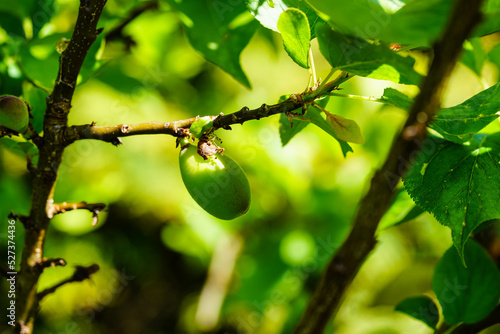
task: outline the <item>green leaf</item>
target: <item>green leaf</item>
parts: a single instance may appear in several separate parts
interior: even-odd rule
[[[54,8],[54,4],[55,0],[46,0],[42,1],[34,0],[27,0],[25,1],[21,1],[26,3],[25,5],[28,13],[28,17],[32,20],[33,34],[36,37],[42,28],[50,21],[52,17],[56,12]]]
[[[23,23],[22,19],[17,16],[7,12],[0,11],[0,27],[4,29],[9,35],[14,35],[23,38],[25,38],[25,34],[23,26]]]
[[[488,54],[488,59],[494,64],[495,64],[498,69],[500,69],[500,44],[497,44],[496,46],[492,48]]]
[[[4,146],[14,153],[22,157],[26,157],[30,158],[35,165],[38,163],[38,159],[39,153],[38,148],[31,142],[21,142],[14,140],[10,138],[2,137],[4,138],[0,138],[0,146]]]
[[[500,8],[497,7],[499,6],[495,6],[485,10],[484,17],[482,21],[479,25],[473,32],[473,36],[478,37],[494,33],[500,30],[500,19],[499,21],[500,13]]]
[[[382,97],[380,98],[383,100],[388,104],[390,104],[404,110],[409,110],[413,102],[408,96],[395,89],[389,87],[384,89],[384,93]]]
[[[408,45],[416,45],[431,46],[434,41],[439,38],[450,16],[454,1],[452,0],[428,0],[424,1],[418,0],[409,0],[399,11],[391,15],[389,23],[385,26],[381,26],[381,40]]]
[[[301,10],[307,16],[309,27],[311,34],[310,39],[316,38],[314,28],[317,22],[323,22],[307,2],[302,0],[275,0],[271,1],[255,0],[248,0],[246,1],[248,9],[263,26],[274,31],[279,32],[278,27],[278,21],[282,13],[291,8],[295,8]]]
[[[350,142],[358,144],[364,144],[364,139],[360,129],[358,125],[354,120],[348,119],[338,115],[328,113],[326,116],[326,121],[332,128],[336,134],[337,138],[346,142]]]
[[[346,157],[348,152],[353,152],[351,146],[346,142],[338,138],[335,132],[330,125],[325,119],[322,115],[323,113],[315,107],[308,106],[306,115],[305,117],[311,120],[309,121],[316,125],[329,134],[338,141],[341,147],[344,157]]]
[[[246,76],[241,67],[239,59],[241,53],[248,43],[258,27],[258,23],[253,18],[247,11],[244,1],[234,2],[201,0],[199,1],[179,1],[169,0],[169,3],[180,13],[180,17],[185,27],[187,36],[192,46],[203,55],[204,58],[218,66],[231,75],[246,87],[250,88],[250,84]]]
[[[33,117],[30,121],[34,128],[37,133],[41,133],[43,129],[43,125],[44,117],[46,109],[46,100],[48,93],[41,89],[34,86],[31,83],[25,82],[23,84],[23,98],[29,103],[32,108],[31,113]]]
[[[442,109],[437,115],[430,127],[442,135],[446,139],[458,143],[470,140],[473,134],[476,133],[498,118],[498,112],[500,109],[500,83],[497,84],[481,92],[459,105],[450,108]]]
[[[282,146],[284,146],[298,133],[310,124],[310,121],[305,121],[293,119],[291,123],[286,115],[282,113],[280,116],[280,125],[279,129]]]
[[[190,133],[194,135],[196,138],[200,138],[203,134],[211,128],[213,124],[213,122],[209,116],[205,116],[207,117],[201,117],[196,120],[191,124],[190,129]]]
[[[304,68],[309,68],[308,61],[311,34],[307,17],[302,11],[294,8],[290,8],[282,13],[279,18],[277,27],[281,34],[282,35],[284,47],[290,57],[300,66]]]
[[[379,228],[380,230],[384,229],[404,223],[414,219],[421,215],[424,211],[420,207],[416,206],[406,190],[404,188],[400,188],[391,205],[384,215],[379,224]]]
[[[413,58],[407,57],[403,57],[383,45],[374,45],[355,37],[346,36],[334,31],[327,25],[317,25],[316,29],[320,50],[323,55],[333,68],[349,72],[361,76],[383,80],[389,80],[398,83],[419,85],[422,77],[414,71],[413,66],[415,62]]]
[[[482,69],[485,62],[487,58],[487,56],[480,42],[479,38],[471,38],[470,41],[466,41],[464,44],[464,52],[462,58],[462,62],[474,72],[478,77],[482,77]]]
[[[432,282],[432,287],[440,303],[445,321],[450,325],[454,325],[460,323],[475,323],[485,318],[496,306],[500,297],[500,272],[499,270],[483,248],[471,239],[465,246],[464,255],[467,267],[464,266],[460,258],[455,250],[451,248],[447,250],[437,265],[435,271]]]
[[[407,0],[405,5],[390,6],[386,3],[383,7],[375,1],[365,0],[341,1],[321,0],[309,0],[310,4],[320,12],[326,14],[329,18],[328,22],[340,33],[356,36],[365,39],[384,41],[388,43],[392,42],[407,45],[419,45],[430,46],[440,34],[449,16],[453,2],[452,0]]]
[[[419,297],[413,297],[405,299],[396,306],[395,310],[409,315],[414,318],[421,321],[434,330],[439,320],[439,311],[436,305],[432,299],[426,296],[421,296]]]
[[[497,202],[500,197],[500,132],[490,135],[475,134],[471,141],[462,145],[436,138],[430,138],[423,143],[422,150],[404,179],[404,185],[410,195],[421,208],[433,214],[439,222],[451,229],[453,242],[461,256],[463,252],[463,247],[472,232],[484,221],[500,217],[500,207]]]
[[[363,38],[377,39],[376,33],[381,31],[381,26],[386,24],[390,17],[381,6],[373,1],[367,0],[336,1],[334,0],[309,0],[309,2],[316,10],[320,12],[319,16],[327,16],[329,23],[339,32],[344,34],[356,36]],[[377,28],[370,32],[372,28]]]
[[[280,137],[283,147],[298,133],[311,123],[308,119],[306,115],[300,117],[301,119],[289,117],[283,113],[280,114],[279,127]],[[326,107],[329,101],[329,97],[325,97],[319,100],[316,100],[316,103],[322,107]],[[279,103],[284,101],[290,97],[288,95],[284,95],[279,98]],[[300,109],[296,109],[298,110],[303,111]]]
[[[488,0],[483,7],[486,12],[497,11],[495,10],[500,10],[500,0]]]
[[[56,43],[62,38],[69,38],[69,34],[54,34],[43,38],[35,38],[28,43],[25,44],[20,47],[19,54],[20,59],[24,73],[28,77],[39,86],[43,87],[47,90],[51,90],[53,88],[57,75],[59,67],[59,58],[60,54],[56,52]]]

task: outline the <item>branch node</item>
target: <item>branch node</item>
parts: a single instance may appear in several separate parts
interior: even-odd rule
[[[116,137],[114,138],[110,141],[112,145],[117,146],[122,145],[120,144],[124,144],[123,143],[120,138]]]
[[[123,124],[120,129],[120,131],[124,134],[128,133],[130,129],[130,128],[127,124]]]
[[[8,218],[18,220],[24,225],[25,229],[28,229],[30,226],[30,217],[28,216],[15,214],[12,210],[8,215]]]
[[[42,300],[46,296],[51,293],[54,293],[57,289],[66,284],[74,282],[80,282],[90,278],[91,275],[95,273],[100,269],[97,264],[93,264],[87,267],[81,266],[76,266],[75,271],[71,277],[57,284],[50,288],[48,288],[41,292],[37,294],[38,301]]]

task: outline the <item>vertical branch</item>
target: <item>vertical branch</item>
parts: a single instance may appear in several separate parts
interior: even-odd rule
[[[416,98],[403,129],[394,142],[387,158],[381,169],[377,171],[371,181],[370,189],[361,202],[352,223],[352,228],[347,238],[327,265],[302,317],[295,330],[295,334],[317,334],[323,332],[330,318],[336,314],[345,293],[363,263],[376,244],[375,234],[380,220],[388,208],[394,193],[394,188],[407,170],[407,165],[400,162],[410,161],[420,151],[422,143],[425,138],[427,126],[439,109],[442,90],[458,59],[463,43],[473,29],[481,20],[481,8],[482,0],[457,0],[449,22],[441,38],[434,46],[434,58],[427,77],[423,80],[420,93]]]
[[[101,31],[97,29],[97,24],[105,4],[107,0],[81,0],[77,22],[71,40],[59,59],[59,70],[53,92],[47,99],[47,108],[44,120],[44,135],[39,147],[40,152],[38,166],[33,175],[33,185],[30,215],[25,224],[25,238],[20,271],[17,283],[18,290],[17,297],[17,319],[16,332],[31,333],[33,328],[34,318],[38,308],[38,300],[36,295],[38,279],[43,270],[42,261],[44,243],[50,219],[47,214],[53,203],[53,192],[64,148],[64,130],[67,126],[67,117],[71,107],[71,102],[80,70],[89,49]]]

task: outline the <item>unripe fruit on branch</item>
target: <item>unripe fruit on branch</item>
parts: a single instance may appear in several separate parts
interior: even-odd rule
[[[0,125],[5,127],[9,129],[20,133],[24,133],[28,130],[29,118],[29,114],[27,106],[25,102],[18,98],[14,96],[8,95],[0,96]]]
[[[218,218],[226,220],[234,219],[246,213],[249,207],[250,201],[250,189],[248,181],[241,167],[234,161],[225,155],[216,154],[205,159],[198,154],[195,146],[191,145],[186,145],[181,149],[179,160],[181,175],[184,183],[188,191],[192,197],[205,211]]]

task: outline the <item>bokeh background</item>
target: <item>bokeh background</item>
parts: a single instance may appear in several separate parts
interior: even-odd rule
[[[249,213],[233,221],[221,221],[207,214],[193,202],[181,181],[174,137],[163,135],[125,137],[119,148],[99,141],[80,141],[67,147],[55,191],[55,202],[106,202],[107,210],[99,215],[99,224],[93,228],[91,213],[84,211],[67,212],[54,217],[46,243],[45,257],[63,257],[69,265],[45,270],[39,285],[41,291],[72,275],[75,266],[97,264],[102,268],[89,281],[65,285],[42,301],[35,333],[291,333],[323,268],[348,231],[351,218],[374,170],[381,164],[407,112],[374,102],[336,97],[329,100],[326,110],[357,121],[367,142],[355,146],[345,159],[336,140],[311,124],[283,148],[279,136],[279,115],[217,132],[227,153],[243,167],[251,185],[252,199]],[[81,75],[81,84],[76,90],[69,119],[70,125],[95,122],[99,125],[173,120],[238,111],[244,106],[255,108],[264,103],[276,103],[281,95],[302,92],[307,86],[310,72],[300,68],[284,53],[280,35],[261,27],[242,54],[241,63],[253,87],[250,91],[224,72],[203,59],[187,42],[179,18],[162,0],[158,10],[144,12],[123,29],[129,40],[98,41]],[[352,285],[330,332],[355,334],[432,333],[431,329],[406,315],[394,312],[394,306],[407,297],[424,294],[432,297],[431,282],[434,266],[451,243],[450,232],[426,214],[402,225],[391,226],[411,209],[411,199],[402,202],[384,218],[378,235],[379,243]],[[19,20],[21,8],[0,4],[0,93],[22,96],[31,102],[38,128],[44,111],[45,89],[51,88],[57,73],[57,41],[70,37],[78,10],[76,1],[60,0],[39,5],[39,21]],[[7,244],[7,213],[29,214],[31,185],[24,154],[12,148],[11,140],[0,139],[0,242]],[[488,58],[479,71],[460,63],[450,81],[444,100],[444,107],[459,103],[498,81],[499,52],[497,35],[480,40]],[[418,88],[358,77],[343,85],[341,93],[380,97],[385,87],[395,87],[413,97]],[[138,1],[121,0],[108,2],[99,26],[109,30],[121,23]],[[325,78],[330,69],[312,41],[318,77]],[[417,70],[424,74],[428,56],[415,52]],[[24,227],[17,223],[16,238],[19,261],[21,254]],[[499,123],[493,123],[485,132],[500,131]],[[1,292],[0,305],[6,305],[6,293]],[[5,262],[6,252],[2,251],[0,258]],[[500,331],[498,326],[488,333]]]

